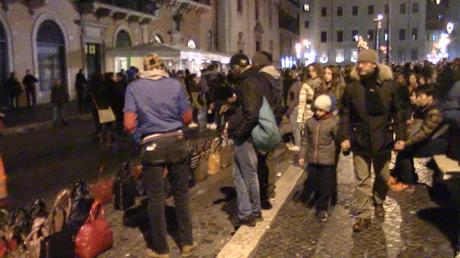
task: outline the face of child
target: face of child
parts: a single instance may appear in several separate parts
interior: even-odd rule
[[[430,105],[433,101],[433,97],[431,96],[429,96],[423,93],[417,95],[417,104],[422,107],[423,107]]]
[[[315,114],[314,114],[317,119],[319,119],[319,120],[324,118],[328,113],[329,112],[320,109],[316,109]]]

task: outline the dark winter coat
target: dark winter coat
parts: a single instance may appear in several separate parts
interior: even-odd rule
[[[34,88],[34,84],[38,82],[38,80],[32,75],[29,74],[27,75],[23,78],[23,85],[27,88],[25,89],[30,89]]]
[[[352,150],[355,154],[368,155],[373,155],[390,152],[394,145],[393,135],[396,134],[396,140],[406,140],[406,122],[404,118],[404,110],[402,109],[397,86],[393,79],[393,75],[391,69],[387,66],[379,64],[376,69],[376,74],[374,79],[369,81],[364,85],[365,81],[360,76],[355,66],[350,75],[352,81],[346,88],[342,100],[342,108],[340,114],[341,119],[340,124],[340,135],[341,141],[350,139]]]
[[[258,123],[260,109],[262,105],[263,95],[259,93],[262,91],[262,86],[257,75],[258,71],[254,68],[250,68],[245,71],[237,78],[235,78],[237,85],[236,89],[237,101],[233,107],[226,113],[229,118],[229,124],[228,131],[229,137],[233,139],[237,144],[241,144],[250,138],[252,130]]]
[[[442,112],[437,108],[436,103],[434,103],[431,105],[426,107],[420,108],[416,111],[416,115],[414,115],[414,119],[413,123],[420,126],[413,130],[408,130],[408,137],[406,143],[407,146],[411,145],[427,140],[431,139],[431,138],[440,127],[443,121]]]
[[[22,93],[22,89],[20,84],[18,80],[15,78],[11,78],[11,77],[7,79],[6,83],[6,87],[8,90],[10,96],[18,96]]]
[[[69,98],[68,97],[67,91],[65,86],[61,85],[60,86],[54,85],[53,84],[51,91],[51,102],[54,106],[58,107],[62,107],[65,103],[67,103]]]
[[[331,116],[321,120],[319,120],[314,117],[308,118],[305,126],[304,135],[301,140],[300,157],[305,157],[307,163],[321,165],[336,165],[336,154],[337,138],[339,119],[337,116]]]
[[[75,86],[77,91],[81,91],[83,90],[85,85],[87,82],[87,81],[84,74],[79,72],[80,73],[77,73],[75,82]]]
[[[115,86],[115,82],[110,80],[106,81],[94,89],[94,99],[96,103],[97,107],[95,108],[100,109],[106,109],[112,106],[113,104],[113,90]]]

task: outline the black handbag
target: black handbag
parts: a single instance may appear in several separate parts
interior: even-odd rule
[[[75,258],[75,247],[73,233],[69,228],[65,228],[58,232],[48,236],[44,238],[41,242],[40,254],[40,258]]]
[[[149,219],[147,211],[147,202],[145,201],[140,204],[140,205],[133,207],[130,208],[125,211],[123,217],[123,224],[128,227],[141,227],[149,224]]]
[[[114,199],[114,209],[119,210],[125,210],[129,208],[135,204],[135,198],[138,194],[135,180],[132,176],[129,171],[129,162],[124,162],[122,166],[115,179],[113,187]]]
[[[91,195],[89,191],[88,186],[83,180],[79,180],[75,185],[71,195],[71,206],[70,213],[66,219],[67,223],[66,224],[72,231],[76,233],[85,222],[87,219],[90,210],[94,200]]]

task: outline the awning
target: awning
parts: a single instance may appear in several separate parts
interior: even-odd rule
[[[203,62],[216,61],[227,64],[232,56],[226,53],[214,52],[210,52],[197,49],[168,45],[164,44],[154,43],[145,44],[139,45],[122,48],[118,48],[110,49],[106,51],[107,54],[115,57],[116,56],[143,57],[148,55],[154,53],[158,55],[163,59],[176,60],[195,60],[196,62],[200,61]]]

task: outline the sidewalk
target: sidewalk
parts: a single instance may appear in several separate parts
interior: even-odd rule
[[[45,104],[41,105],[38,105],[34,107],[21,107],[18,109],[9,109],[2,112],[5,114],[4,123],[5,127],[2,131],[2,135],[8,135],[25,132],[38,129],[46,128],[52,126],[53,112],[53,108],[52,104]],[[91,116],[89,108],[86,104],[82,112],[79,111],[77,101],[70,101],[65,108],[65,115],[67,120],[71,120],[80,119],[84,120],[91,119]]]

